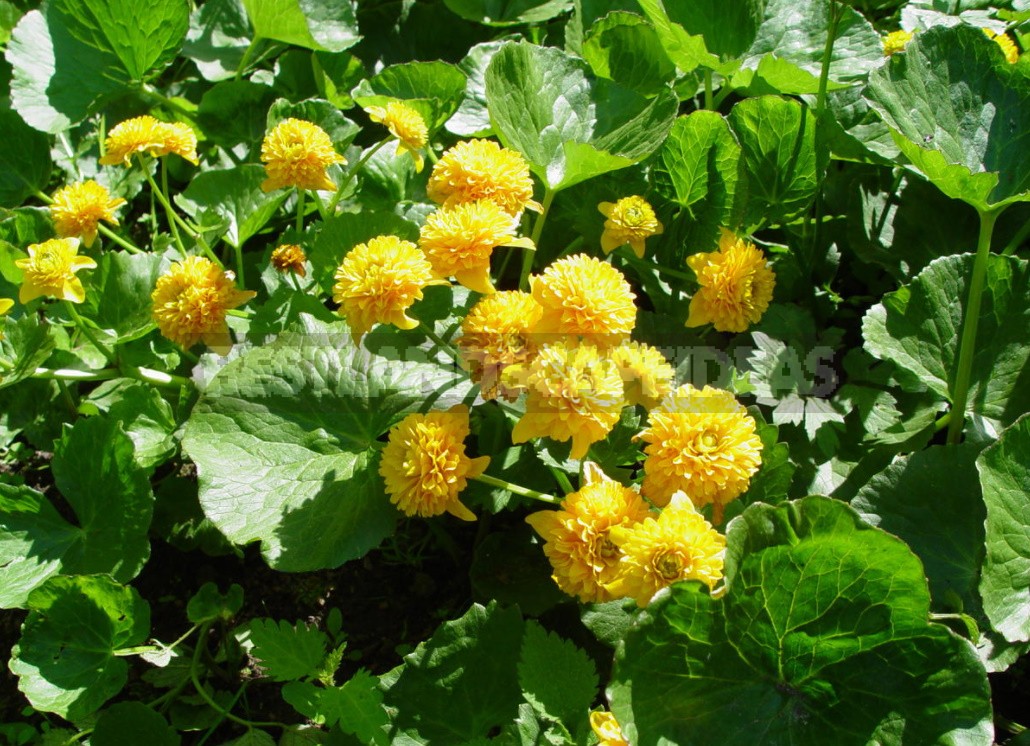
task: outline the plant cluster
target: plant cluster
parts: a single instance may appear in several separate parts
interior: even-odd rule
[[[7,619],[12,708],[0,710],[0,740],[12,744],[577,744],[778,744],[1023,743],[1026,729],[1005,696],[1029,696],[1030,602],[1030,152],[1020,144],[1030,130],[1030,7],[1025,3],[804,0],[433,0],[425,3],[336,0],[50,0],[29,10],[0,0],[1,77],[0,206],[0,605]],[[143,577],[178,577],[154,557],[232,556],[261,562],[298,589],[341,567],[380,572],[376,557],[419,575],[427,556],[449,558],[463,595],[433,609],[430,635],[396,640],[386,667],[351,646],[347,597],[311,616],[268,614],[273,591],[234,576],[194,585],[171,603],[141,593]]]

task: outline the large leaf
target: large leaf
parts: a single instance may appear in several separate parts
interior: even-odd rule
[[[851,505],[870,523],[903,539],[924,563],[935,611],[977,613],[980,604],[976,589],[983,552],[985,511],[980,497],[975,464],[977,449],[968,443],[960,446],[935,446],[898,459],[859,490]]]
[[[814,199],[826,161],[826,151],[816,142],[816,117],[796,100],[773,96],[763,96],[744,100],[734,106],[729,115],[729,122],[742,147],[742,162],[747,178],[747,224],[754,226],[787,222],[806,211]]]
[[[309,49],[336,52],[342,51],[356,44],[361,38],[358,32],[355,8],[352,0],[242,0],[256,36],[304,47]]]
[[[30,612],[22,628],[21,638],[14,647],[9,665],[12,672],[19,677],[18,686],[37,710],[55,713],[69,720],[79,720],[93,712],[123,687],[127,679],[128,664],[116,651],[142,644],[150,631],[150,608],[133,588],[122,586],[103,575],[84,575],[73,577],[56,576],[32,593],[28,602]]]
[[[865,94],[869,102],[895,132],[895,140],[910,161],[948,196],[965,201],[980,210],[1030,198],[1030,152],[1021,140],[1030,127],[1030,78],[1007,64],[997,46],[978,29],[964,25],[951,28],[937,27],[917,35],[902,54],[893,56],[888,65],[872,74]]]
[[[381,678],[385,705],[393,711],[391,743],[408,743],[403,736],[425,743],[456,744],[487,736],[491,730],[513,720],[521,700],[517,671],[524,624],[519,611],[492,603],[486,608],[476,604],[460,619],[445,623],[412,653],[406,656],[403,664]]]
[[[613,12],[598,20],[590,29],[582,44],[582,55],[596,76],[609,79],[645,95],[657,95],[675,79],[676,68],[663,49],[657,33],[647,20],[635,14],[623,12]]]
[[[170,727],[164,717],[154,709],[145,705],[141,702],[129,701],[118,703],[103,711],[98,720],[90,740],[91,746],[124,746],[131,743],[145,743],[149,746],[179,746],[181,739],[174,729]]]
[[[605,80],[599,80],[588,75],[585,63],[558,50],[525,43],[509,43],[496,53],[486,73],[486,91],[492,122],[503,143],[521,152],[527,159],[532,170],[553,190],[563,189],[595,176],[631,165],[645,158],[660,146],[673,122],[678,102],[671,90],[664,90],[650,99]]]
[[[720,227],[736,228],[742,216],[738,207],[737,190],[741,169],[741,149],[723,117],[715,112],[698,111],[677,119],[658,155],[658,159],[652,174],[659,193],[682,207],[694,227],[694,234],[700,238],[692,247],[683,246],[677,262],[694,247],[714,246],[718,240]]]
[[[985,450],[977,461],[983,495],[987,507],[986,530],[987,552],[982,571],[980,587],[985,611],[993,626],[1010,641],[1030,641],[1030,416],[1023,416],[1004,432],[998,442]]]
[[[50,0],[50,12],[59,11],[67,20],[70,32],[82,41],[99,50],[112,53],[118,58],[130,81],[143,81],[151,71],[163,66],[175,58],[185,38],[189,25],[189,3],[185,0],[147,0],[146,4],[132,0]]]
[[[504,46],[506,39],[480,43],[470,48],[466,56],[458,63],[458,67],[466,76],[465,93],[459,107],[446,124],[446,129],[456,135],[466,137],[485,137],[491,133],[491,122],[486,100],[485,77],[489,64],[498,50]]]
[[[452,11],[464,19],[491,26],[509,26],[547,21],[571,9],[573,5],[573,0],[444,0],[444,4]]]
[[[168,260],[154,253],[132,254],[121,252],[108,252],[100,257],[97,268],[90,277],[90,291],[82,308],[82,314],[91,319],[102,329],[111,331],[121,338],[132,338],[153,325],[151,295],[159,276],[171,264]]]
[[[232,78],[243,60],[250,41],[251,30],[242,0],[207,0],[191,14],[190,26],[183,48],[183,56],[193,60],[203,77],[211,82]]]
[[[469,390],[457,374],[427,363],[424,351],[399,347],[389,350],[389,357],[375,356],[353,345],[345,323],[326,325],[305,316],[273,343],[252,350],[220,370],[192,412],[182,446],[198,467],[200,502],[209,520],[237,545],[260,540],[265,558],[277,570],[302,571],[334,567],[364,554],[392,532],[397,513],[389,502],[378,472],[378,439],[403,414],[417,409],[446,408],[460,400]]]
[[[289,191],[279,190],[268,192],[261,190],[261,184],[267,177],[265,169],[258,164],[245,164],[228,169],[211,170],[198,174],[183,193],[176,196],[176,202],[196,220],[203,222],[203,214],[211,213],[226,221],[229,228],[224,237],[233,246],[240,246],[264,227],[289,195]]]
[[[0,142],[0,207],[15,207],[22,204],[26,198],[45,188],[49,180],[52,168],[49,137],[29,127],[15,112],[0,108],[0,128],[5,133]]]
[[[968,298],[968,280],[972,271],[974,255],[943,257],[930,263],[910,284],[884,296],[883,303],[871,308],[862,322],[866,349],[877,358],[891,361],[898,366],[898,377],[904,389],[918,391],[928,388],[943,399],[950,400],[954,386],[960,329]],[[1011,257],[991,255],[988,263],[969,393],[968,410],[1006,425],[1030,409],[1030,387],[1024,385],[1030,370],[1030,349],[1026,344],[1026,330],[1030,325],[1030,263]]]
[[[916,743],[991,744],[991,711],[987,678],[970,645],[943,626],[927,623],[930,599],[920,563],[901,541],[864,523],[843,502],[811,497],[776,508],[756,503],[731,523],[728,535],[727,594],[717,601],[698,583],[679,584],[653,602],[619,648],[610,693],[614,713],[635,744],[754,744],[757,738],[765,743],[818,744]]]

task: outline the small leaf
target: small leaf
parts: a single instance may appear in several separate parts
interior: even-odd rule
[[[609,79],[644,95],[656,95],[675,79],[676,68],[663,49],[657,33],[647,20],[635,14],[617,11],[608,14],[593,24],[582,43],[582,55],[596,76]]]
[[[537,622],[528,622],[525,630],[518,667],[518,680],[526,700],[542,713],[563,723],[571,733],[586,730],[588,712],[597,694],[598,678],[593,662],[584,652],[573,644],[545,630]]]
[[[507,26],[540,23],[550,20],[573,8],[573,0],[444,0],[445,5],[453,12],[467,20],[491,26]]]
[[[977,460],[984,500],[987,506],[986,533],[987,552],[982,571],[980,586],[985,611],[993,626],[1010,641],[1030,641],[1030,528],[1030,416],[1024,415],[1002,433],[998,441],[983,452]]]
[[[219,619],[228,621],[242,608],[244,597],[243,588],[237,584],[231,584],[225,595],[221,594],[218,590],[218,586],[212,582],[206,582],[189,600],[187,606],[187,616],[190,622],[198,624]]]
[[[20,640],[14,647],[9,667],[19,678],[18,686],[36,709],[55,713],[68,720],[76,721],[88,716],[121,690],[127,679],[128,665],[124,659],[115,655],[118,650],[144,644],[150,628],[150,608],[133,588],[120,585],[104,575],[80,575],[72,577],[56,576],[31,593],[28,602],[30,613],[23,626]]]
[[[184,192],[176,196],[175,200],[193,219],[205,223],[202,216],[209,213],[217,216],[227,222],[228,228],[225,238],[233,246],[241,246],[266,225],[289,195],[287,190],[262,191],[261,184],[267,177],[264,167],[256,164],[245,164],[228,169],[216,169],[204,171],[196,176]]]
[[[132,339],[144,331],[152,328],[152,295],[157,279],[171,263],[166,259],[153,253],[133,254],[122,252],[106,252],[100,256],[97,269],[90,275],[89,292],[81,308],[82,315],[94,321],[99,328],[112,331],[120,338]]]
[[[32,376],[37,368],[43,364],[55,349],[56,343],[50,324],[41,321],[36,315],[32,314],[16,320],[9,317],[0,317],[0,326],[4,327],[3,337],[0,341],[0,356],[14,364],[13,369],[0,371],[0,390]]]
[[[361,40],[358,30],[354,4],[351,0],[242,0],[254,30],[255,36],[274,40],[310,49],[337,52],[347,49]]]
[[[316,675],[326,655],[328,643],[328,637],[318,629],[308,627],[299,622],[293,626],[284,621],[277,622],[262,618],[251,621],[249,627],[250,639],[254,646],[251,652],[272,680],[279,681],[289,681],[309,678]]]

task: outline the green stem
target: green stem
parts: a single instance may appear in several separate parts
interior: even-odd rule
[[[938,432],[948,426],[952,418],[951,415],[952,413],[949,411],[936,420],[934,424],[934,433]]]
[[[63,746],[72,746],[83,739],[90,735],[95,730],[92,728],[81,731],[63,742]]]
[[[16,366],[12,363],[4,358],[0,358],[0,370],[9,371],[14,370]]]
[[[161,93],[155,89],[145,84],[143,84],[139,89],[145,96],[158,103],[179,114],[185,118],[190,119],[195,115],[190,111],[177,102]]]
[[[120,372],[127,377],[133,378],[153,385],[171,388],[179,388],[192,385],[192,381],[184,377],[157,370],[144,367],[130,366],[122,366]]]
[[[460,356],[453,346],[436,334],[434,330],[424,322],[420,322],[420,330],[434,343],[450,357],[460,366],[463,364]]]
[[[90,381],[96,381],[109,380],[120,377],[120,371],[115,369],[106,369],[95,371],[85,371],[73,369],[53,369],[37,367],[31,377],[36,379],[45,380]]]
[[[263,40],[261,36],[255,34],[255,36],[247,47],[235,72],[234,80],[240,81],[247,68],[247,64],[255,49],[259,43]]]
[[[488,485],[504,489],[514,494],[550,504],[558,504],[562,501],[554,496],[514,484],[505,480],[493,477],[486,474],[482,474],[478,476],[470,478]]]
[[[303,235],[304,214],[305,200],[305,190],[297,188],[297,206],[295,227],[298,234],[298,242]]]
[[[113,351],[97,337],[87,325],[85,321],[80,315],[72,302],[66,300],[62,302],[78,328],[82,332],[98,351],[100,351],[111,364],[117,366],[117,358]]]
[[[337,206],[346,188],[357,173],[377,151],[391,141],[394,137],[388,136],[369,149],[364,155],[345,176],[339,185],[334,195],[327,208],[328,215],[334,215]]]
[[[131,253],[137,254],[146,253],[131,242],[115,233],[109,228],[102,224],[98,224],[98,229],[100,233],[113,242]]]
[[[160,162],[162,203],[168,212],[168,216],[169,228],[176,244],[182,249],[183,245],[178,232],[178,227],[171,206],[170,195],[168,183],[167,160],[161,160]],[[183,255],[185,253],[183,248]]]
[[[839,24],[843,16],[844,8],[837,0],[830,0],[829,12],[830,20],[821,66],[816,105],[816,114],[818,119],[824,110],[827,92],[829,71],[835,41]]]
[[[965,419],[965,413],[971,377],[983,290],[990,253],[991,238],[996,221],[1004,208],[980,212],[980,227],[977,250],[970,282],[968,301],[963,321],[951,408],[953,415],[948,427],[947,443],[954,444],[960,442]]]
[[[713,88],[712,71],[709,69],[705,69],[704,76],[704,108],[708,110],[714,110]]]
[[[574,489],[568,477],[564,472],[557,468],[552,466],[548,467],[557,483],[566,494],[572,493]]]
[[[236,268],[237,282],[237,286],[242,289],[246,288],[245,280],[243,258],[242,243],[238,244],[233,244],[234,255]]]
[[[1030,234],[1030,221],[1026,221],[1020,228],[1001,253],[1007,256],[1015,253]]]
[[[226,710],[208,694],[200,679],[198,669],[201,655],[205,649],[205,637],[213,622],[205,622],[201,629],[195,650],[191,660],[190,671],[190,678],[196,691],[209,706],[225,718],[250,729],[257,727],[275,727],[286,729],[288,725],[277,722],[263,722],[251,721],[237,716]]]
[[[326,204],[323,202],[321,197],[317,190],[311,192],[311,196],[319,213],[319,215],[323,222],[328,219],[328,214]]]
[[[531,237],[532,244],[539,250],[539,240],[556,192],[549,187],[545,187],[542,203],[542,210],[535,221]],[[524,291],[529,291],[529,277],[536,251],[525,251],[523,255],[519,284],[519,288]]]
[[[197,243],[208,258],[219,267],[224,269],[224,265],[200,234],[182,218],[178,215],[171,203],[162,191],[150,173],[142,156],[138,156],[143,173],[151,188],[151,195],[159,201],[165,210],[170,224],[177,222],[186,234]],[[188,254],[180,239],[177,244],[184,257]],[[178,233],[171,229],[174,238],[179,239]]]

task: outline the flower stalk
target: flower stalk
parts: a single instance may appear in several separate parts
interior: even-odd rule
[[[542,201],[542,209],[535,221],[530,240],[534,246],[538,248],[540,237],[556,192],[549,187],[545,187],[545,191]],[[535,251],[524,251],[520,275],[519,288],[524,291],[529,291],[529,277],[532,267]]]
[[[534,490],[486,474],[482,474],[477,476],[471,476],[470,478],[485,484],[503,489],[520,496],[551,504],[560,504],[561,500],[554,496]]]
[[[963,320],[952,400],[952,416],[948,425],[947,444],[956,444],[960,442],[965,419],[965,411],[967,405],[980,312],[992,237],[995,224],[1003,208],[993,210],[979,211],[980,227],[977,248],[969,290],[968,300]]]

